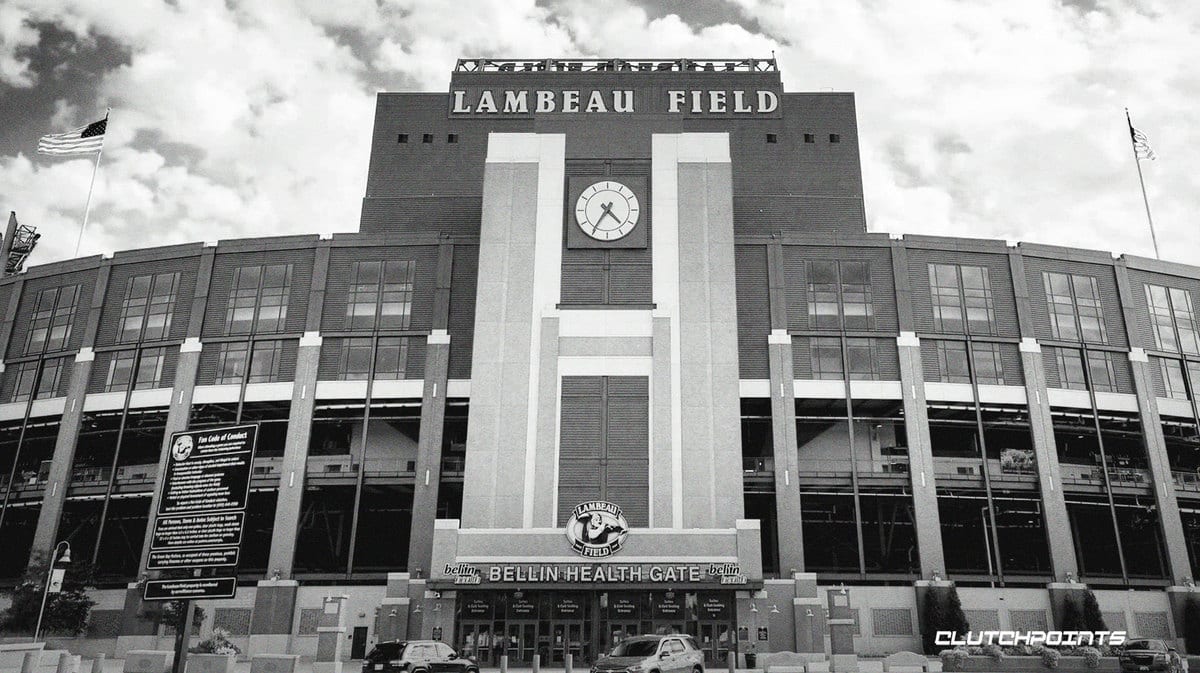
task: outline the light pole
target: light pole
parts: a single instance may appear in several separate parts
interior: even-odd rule
[[[45,609],[51,585],[54,580],[55,561],[65,564],[70,564],[70,546],[68,541],[61,541],[56,545],[52,554],[45,585],[41,604],[33,638],[35,643],[39,637]],[[59,549],[65,546],[60,558]]]

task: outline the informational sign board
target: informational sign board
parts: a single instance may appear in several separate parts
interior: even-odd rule
[[[172,580],[150,580],[146,582],[144,600],[168,600],[230,598],[234,597],[236,592],[236,577],[215,577],[213,578],[192,578]]]
[[[144,594],[145,600],[173,600],[195,598],[230,598],[236,593],[236,577],[200,577],[201,568],[222,568],[229,575],[236,572],[245,518],[258,426],[242,425],[174,433],[171,438],[170,450],[153,529],[147,570],[193,571],[193,577],[147,581]]]

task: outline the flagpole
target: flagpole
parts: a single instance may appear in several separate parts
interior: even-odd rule
[[[1141,189],[1152,241],[1154,252],[1156,259],[1161,259],[1154,226],[1146,192],[1143,175],[1140,166],[1140,159],[1137,154],[1136,144],[1134,138],[1134,133],[1128,108],[1125,109],[1131,144],[1131,148],[1133,152],[1137,169]]]
[[[97,156],[92,175],[85,207],[85,212],[81,228],[78,235],[74,256],[78,258],[83,235],[86,228],[90,213],[90,206],[96,177],[103,153],[103,139],[102,141]],[[111,109],[107,107],[105,120],[107,123]],[[107,134],[107,127],[104,132]]]

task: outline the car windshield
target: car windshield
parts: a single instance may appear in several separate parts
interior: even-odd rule
[[[1157,640],[1135,640],[1127,643],[1125,647],[1126,650],[1157,650],[1164,651],[1167,649],[1163,641]]]
[[[611,656],[618,657],[631,657],[636,656],[640,657],[651,656],[657,651],[658,641],[652,640],[627,640],[617,645],[611,652]]]

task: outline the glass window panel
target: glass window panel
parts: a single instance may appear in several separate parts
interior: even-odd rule
[[[846,344],[848,368],[851,380],[873,380],[878,379],[878,361],[875,356],[873,340],[868,338],[848,338]]]
[[[975,368],[976,376],[978,384],[1005,385],[1000,345],[992,343],[973,343],[972,348],[975,360]]]
[[[249,383],[257,383],[274,382],[279,380],[279,374],[283,343],[282,341],[261,341],[255,343],[251,359]]]
[[[243,342],[221,344],[218,359],[218,370],[216,378],[216,384],[240,384],[246,372],[246,363],[248,352],[248,344]]]
[[[1060,383],[1063,388],[1083,390],[1087,389],[1081,356],[1079,351],[1073,349],[1055,348],[1056,363],[1059,371]]]
[[[408,348],[408,338],[379,338],[376,356],[375,379],[406,379],[407,352]]]
[[[1180,361],[1166,358],[1156,358],[1158,359],[1167,397],[1175,399],[1189,399],[1187,387],[1185,383],[1182,365]]]
[[[370,369],[372,352],[371,339],[367,338],[346,339],[343,346],[343,354],[341,366],[342,380],[366,380],[370,375]]]
[[[821,337],[811,339],[811,352],[813,375],[814,379],[839,380],[843,379],[843,374],[840,339],[836,338]]]
[[[940,340],[936,342],[940,377],[942,382],[959,383],[971,383],[970,374],[966,351],[966,344],[962,342]]]
[[[111,356],[106,382],[105,390],[109,392],[124,391],[128,389],[136,355],[136,350],[116,351]]]
[[[1172,320],[1172,315],[1166,287],[1147,284],[1145,287],[1150,318],[1155,337],[1156,346],[1161,350],[1178,351],[1179,349]]]

